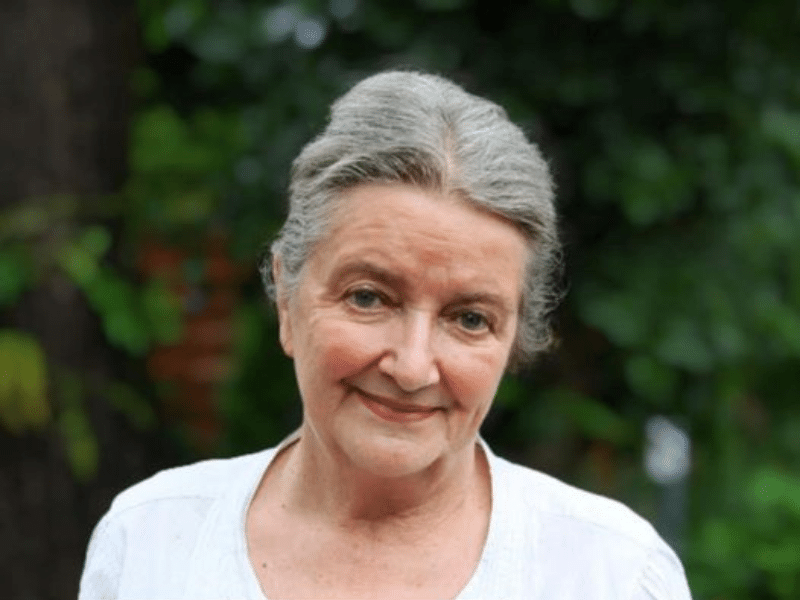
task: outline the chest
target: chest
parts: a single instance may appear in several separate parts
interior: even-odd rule
[[[250,563],[267,598],[390,598],[394,599],[453,598],[467,585],[480,559],[488,523],[476,517],[472,523],[459,522],[457,526],[443,528],[434,534],[399,540],[370,539],[285,521],[266,528],[255,527],[255,523],[248,523],[248,543]]]

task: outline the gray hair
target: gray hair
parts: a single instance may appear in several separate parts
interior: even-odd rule
[[[362,80],[332,105],[329,123],[321,135],[306,145],[293,163],[289,195],[289,216],[269,249],[281,264],[281,288],[290,296],[295,290],[305,263],[315,244],[327,233],[336,199],[345,191],[363,183],[402,183],[445,195],[455,194],[479,209],[499,216],[517,227],[528,241],[529,251],[516,340],[508,368],[519,368],[549,346],[552,340],[548,317],[558,300],[556,288],[561,256],[555,215],[553,183],[546,164],[535,145],[528,142],[520,129],[509,120],[505,111],[494,103],[466,92],[457,85],[438,76],[413,72],[389,71]],[[272,276],[271,256],[266,254],[260,268],[268,295],[276,301],[276,286]]]

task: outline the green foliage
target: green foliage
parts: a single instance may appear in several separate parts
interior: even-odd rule
[[[59,416],[58,423],[61,434],[64,440],[67,453],[67,458],[73,474],[80,481],[86,481],[90,479],[96,474],[99,461],[99,447],[86,413],[80,410],[69,408],[62,411]]]
[[[189,120],[181,118],[170,106],[159,105],[141,112],[132,125],[132,137],[130,159],[131,169],[137,174],[149,175],[168,174],[173,175],[180,174],[202,177],[224,166],[227,155],[238,150],[242,136],[239,115],[209,110],[200,110]]]
[[[0,306],[13,304],[24,290],[30,285],[33,275],[30,263],[30,258],[22,247],[0,250]]]
[[[623,447],[631,444],[635,437],[635,432],[631,424],[620,415],[606,405],[594,399],[572,390],[564,388],[554,388],[542,395],[541,401],[553,403],[568,419],[582,435],[590,439],[607,442],[617,447]]]
[[[752,587],[760,576],[772,597],[787,598],[795,596],[800,589],[800,573],[797,568],[800,563],[800,548],[796,542],[800,534],[800,477],[768,466],[755,468],[744,488],[744,507],[739,519],[711,518],[702,524],[693,549],[698,567],[698,591],[708,594],[715,593],[735,594],[738,588]]]
[[[181,117],[172,107],[161,104],[143,110],[134,120],[131,130],[130,166],[132,174],[127,187],[127,195],[133,201],[135,210],[132,214],[142,228],[155,226],[166,231],[202,226],[219,211],[219,190],[223,176],[222,171],[230,165],[231,157],[240,154],[244,139],[241,117],[238,113],[206,109],[197,110],[190,118]]]
[[[0,253],[0,305],[16,302],[23,292],[55,278],[56,267],[77,288],[82,291],[99,318],[108,342],[135,356],[140,356],[155,344],[175,342],[182,333],[182,309],[176,296],[159,280],[137,284],[110,266],[106,258],[112,246],[112,236],[107,226],[95,225],[80,228],[76,226],[78,202],[71,198],[51,200],[49,213],[46,204],[27,206],[0,215],[0,220],[7,226],[0,231],[0,239],[10,242]],[[83,381],[84,376],[64,371],[62,366],[49,364],[39,340],[31,334],[13,329],[0,329],[0,426],[15,435],[47,431],[53,424],[63,442],[67,460],[76,478],[82,481],[90,480],[97,472],[100,451],[83,400],[87,393],[100,393],[137,428],[153,427],[156,419],[149,402],[141,397],[130,384],[118,381],[94,382]],[[62,234],[55,237],[49,229],[57,222]]]
[[[157,416],[150,402],[131,385],[118,381],[111,381],[105,389],[100,390],[114,408],[127,417],[128,421],[136,428],[140,430],[146,430],[155,427],[157,423]]]
[[[753,475],[746,489],[746,500],[751,507],[760,511],[784,511],[796,519],[800,519],[800,476],[776,470],[769,467],[760,467]]]
[[[106,337],[110,343],[134,355],[141,356],[155,343],[175,342],[180,337],[182,316],[178,299],[159,282],[150,282],[143,287],[137,286],[100,261],[112,243],[108,231],[96,225],[86,229],[73,240],[67,242],[58,254],[58,264],[78,288],[82,290],[90,304],[100,317]]]
[[[96,474],[99,462],[99,446],[84,405],[86,391],[84,382],[79,375],[68,371],[60,371],[57,375],[57,387],[61,409],[57,417],[57,425],[66,450],[66,456],[73,474],[79,481],[86,481],[90,479]]]
[[[28,431],[42,430],[50,420],[51,410],[47,391],[48,382],[47,367],[44,354],[38,342],[34,337],[19,331],[7,329],[0,329],[0,423],[7,431],[18,435]]]

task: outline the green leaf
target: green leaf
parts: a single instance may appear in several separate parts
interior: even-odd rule
[[[111,383],[104,391],[104,394],[110,403],[115,409],[124,414],[130,423],[139,430],[145,430],[153,428],[157,422],[156,414],[147,399],[135,391],[133,387],[120,381]]]
[[[179,0],[181,1],[172,2],[163,13],[163,25],[167,35],[172,40],[179,40],[185,38],[204,16],[207,11],[206,3],[202,0]]]
[[[162,199],[160,218],[165,223],[175,225],[197,224],[209,220],[217,206],[217,198],[212,190],[204,188],[198,189],[183,189]]]
[[[758,544],[750,550],[750,554],[755,564],[766,572],[777,573],[786,572],[795,574],[800,573],[800,535],[799,537],[787,539],[778,543],[766,543]]]
[[[579,309],[583,318],[589,323],[607,335],[615,344],[625,348],[640,346],[647,341],[651,326],[649,313],[642,305],[642,298],[630,292],[612,292],[589,286],[591,288],[580,294],[580,304]]]
[[[146,285],[142,293],[142,303],[144,314],[147,320],[152,338],[157,342],[164,344],[174,343],[180,340],[183,329],[183,313],[180,301],[176,294],[172,293],[162,282],[152,281]]]
[[[623,446],[632,442],[635,437],[635,433],[630,424],[621,416],[604,404],[595,399],[565,388],[559,388],[545,394],[546,402],[552,402],[560,412],[564,414],[582,434],[592,439],[603,440],[618,446]]]
[[[674,368],[669,367],[650,356],[641,354],[629,358],[625,364],[625,374],[628,384],[633,392],[655,405],[662,406],[668,405],[677,393],[678,376]]]
[[[0,306],[5,305],[13,304],[32,282],[33,276],[28,257],[23,252],[16,250],[0,250]]]
[[[48,398],[48,386],[49,382],[46,357],[40,343],[34,336],[17,330],[7,329],[0,331],[0,420],[7,430],[17,435],[32,430],[41,430],[50,422],[51,410]]]
[[[712,369],[714,362],[714,357],[708,345],[704,340],[701,328],[691,319],[681,316],[676,316],[667,323],[665,329],[655,343],[654,350],[656,356],[667,364],[693,372],[706,372]]]
[[[139,114],[132,127],[132,137],[130,155],[131,168],[135,172],[140,173],[179,172],[201,176],[216,164],[216,152],[214,148],[207,147],[192,140],[188,124],[170,107],[161,105]]]
[[[245,139],[241,115],[234,112],[205,109],[199,110],[189,119],[181,118],[171,107],[158,106],[141,114],[134,124],[130,154],[132,170],[135,175],[128,184],[128,192],[136,201],[136,207],[147,220],[168,227],[199,226],[212,219],[219,208],[219,184],[232,173],[234,163],[244,147]]]
[[[99,463],[99,447],[85,411],[78,407],[68,407],[63,410],[59,417],[59,428],[63,437],[68,461],[74,475],[80,481],[88,481],[96,475]]]
[[[768,334],[775,340],[780,342],[785,350],[795,358],[800,357],[800,316],[793,307],[786,304],[775,289],[765,289],[753,294],[756,316]]]
[[[142,19],[143,39],[148,50],[154,53],[158,53],[164,51],[169,45],[170,41],[170,37],[166,29],[164,21],[159,10],[152,18]]]
[[[641,140],[629,147],[629,154],[621,158],[621,168],[620,179],[618,183],[622,207],[631,223],[638,226],[646,226],[673,215],[688,205],[692,198],[686,173],[680,169],[665,146],[648,140]]]
[[[206,108],[197,111],[193,116],[191,123],[192,129],[198,139],[218,149],[222,156],[231,155],[237,155],[244,150],[244,145],[246,137],[241,115],[233,111],[214,110]]]
[[[757,470],[749,480],[745,489],[745,498],[752,507],[758,509],[767,509],[782,508],[800,518],[800,476],[781,471],[768,466],[764,466]]]
[[[78,243],[83,248],[89,253],[97,259],[101,258],[107,253],[111,246],[112,242],[112,238],[108,229],[104,227],[95,225],[85,229],[79,238]]]
[[[732,564],[739,564],[747,542],[747,538],[741,528],[734,522],[727,519],[712,516],[702,523],[700,530],[695,542],[695,550],[704,562],[719,566],[726,566]]]
[[[784,419],[782,422],[778,424],[775,436],[784,450],[792,454],[800,464],[800,415],[794,414]]]
[[[142,327],[141,321],[133,311],[127,310],[120,310],[104,315],[103,323],[105,332],[109,342],[137,356],[143,356],[148,349],[150,342],[147,332]]]
[[[105,333],[109,342],[135,355],[143,355],[150,345],[149,328],[133,285],[108,269],[104,269],[86,288],[87,296],[95,310],[99,313]]]
[[[762,127],[766,137],[781,147],[792,157],[795,165],[800,166],[800,111],[790,111],[778,106],[770,106],[763,111],[762,118]]]
[[[83,289],[91,285],[97,276],[99,270],[98,257],[83,245],[76,241],[72,241],[64,245],[58,255],[57,260],[58,264],[72,281],[79,287]]]
[[[218,64],[225,65],[238,63],[244,55],[246,50],[242,39],[242,34],[230,28],[219,26],[215,26],[202,30],[192,42],[192,48],[199,58],[208,64]]]
[[[135,312],[136,295],[133,284],[120,276],[109,268],[104,268],[98,271],[98,275],[86,289],[87,294],[92,305],[102,316],[116,312]]]

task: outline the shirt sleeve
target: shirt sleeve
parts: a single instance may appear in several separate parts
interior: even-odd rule
[[[691,595],[683,568],[680,561],[673,551],[666,546],[652,549],[631,600],[691,600]]]
[[[78,600],[114,600],[118,597],[124,557],[124,533],[122,529],[113,525],[104,518],[97,525],[90,539],[83,571],[80,582]]]

